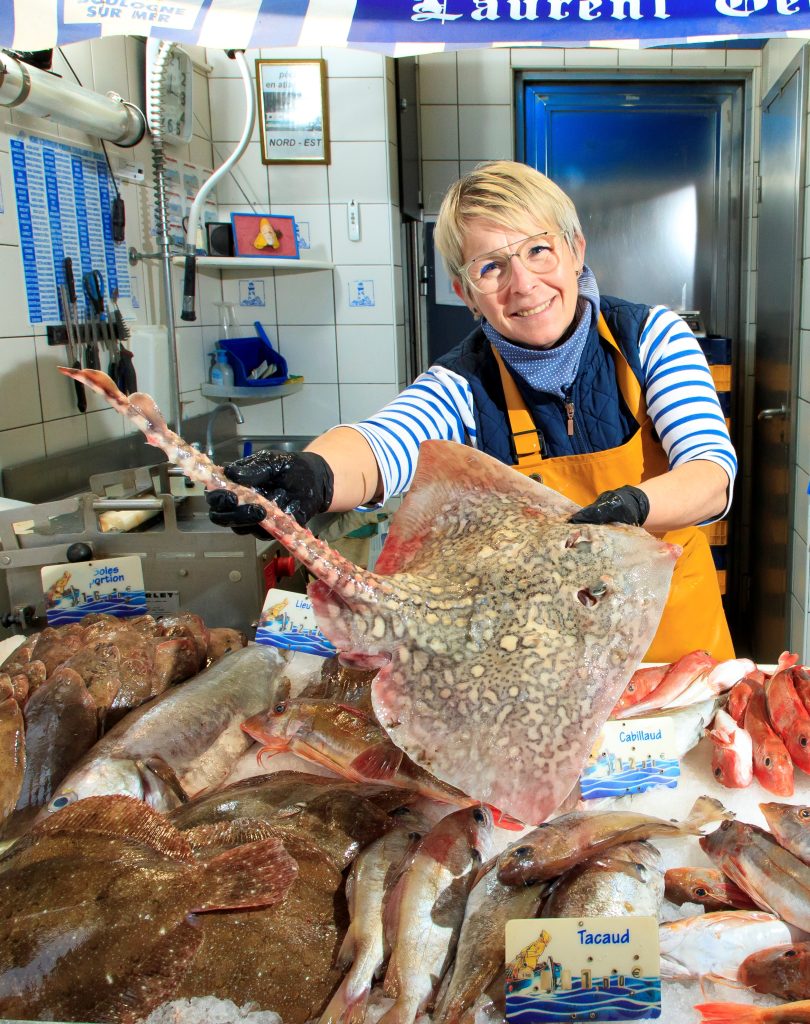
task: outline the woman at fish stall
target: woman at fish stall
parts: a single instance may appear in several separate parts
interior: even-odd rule
[[[443,200],[434,235],[456,291],[479,321],[473,331],[375,415],[359,423],[339,425],[313,441],[303,453],[260,452],[224,467],[228,478],[260,490],[303,523],[317,513],[379,504],[408,489],[415,471],[419,446],[427,439],[451,440],[474,446],[585,506],[570,521],[581,524],[623,523],[640,526],[682,547],[662,619],[646,660],[675,661],[687,647],[708,650],[718,661],[735,657],[708,543],[697,527],[717,520],[729,511],[737,461],[705,357],[686,323],[670,310],[600,294],[596,278],[585,262],[586,241],[572,200],[550,179],[520,162],[498,161],[483,164],[453,184]],[[238,505],[229,491],[208,492],[211,520],[242,532],[254,530],[265,513],[258,505]]]

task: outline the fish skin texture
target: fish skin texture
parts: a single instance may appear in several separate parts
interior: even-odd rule
[[[630,526],[573,526],[567,522],[577,506],[566,498],[470,447],[435,440],[422,444],[414,482],[394,520],[374,573],[353,565],[255,491],[232,484],[216,466],[171,431],[149,395],[123,396],[104,373],[60,368],[104,396],[191,478],[211,489],[228,489],[243,502],[259,503],[267,513],[261,524],[318,578],[309,591],[320,627],[345,658],[382,667],[371,688],[374,710],[394,742],[416,762],[447,783],[530,824],[541,822],[561,803],[576,782],[598,732],[652,640],[662,612],[679,549]]]

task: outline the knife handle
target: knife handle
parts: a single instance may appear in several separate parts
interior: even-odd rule
[[[64,262],[65,281],[68,292],[70,303],[75,305],[76,301],[75,281],[74,278],[72,264],[72,259],[69,257],[65,257]]]
[[[76,396],[76,401],[78,410],[83,413],[86,412],[87,406],[86,394],[84,385],[79,381],[75,379],[73,380]],[[73,369],[81,369],[81,362],[77,358],[73,364]]]

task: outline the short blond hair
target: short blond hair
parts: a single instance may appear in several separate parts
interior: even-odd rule
[[[547,224],[559,230],[574,256],[578,255],[576,242],[584,237],[577,213],[571,198],[549,178],[528,165],[519,162],[502,160],[482,163],[451,186],[442,201],[434,232],[434,240],[450,276],[464,284],[461,272],[465,262],[463,252],[465,234],[471,220],[480,219],[517,230],[524,230],[533,223]]]

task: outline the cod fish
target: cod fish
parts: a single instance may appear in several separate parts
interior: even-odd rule
[[[224,489],[266,510],[262,525],[318,578],[309,591],[320,627],[347,661],[380,669],[371,688],[376,717],[400,749],[437,778],[527,823],[541,822],[561,803],[578,779],[597,734],[655,634],[680,549],[629,525],[575,526],[568,523],[576,504],[470,447],[444,441],[422,443],[414,483],[398,511],[374,573],[353,565],[255,491],[232,484],[219,469],[170,430],[151,397],[140,393],[127,397],[100,371],[60,369],[104,396],[192,479],[211,489]]]
[[[647,842],[639,841],[616,846],[570,869],[555,882],[539,917],[622,916],[650,916],[658,918],[664,895],[664,879],[659,850]]]
[[[657,836],[700,835],[705,825],[721,819],[734,817],[733,812],[726,811],[718,800],[703,795],[697,799],[688,817],[682,822],[667,821],[636,812],[618,810],[593,813],[574,811],[556,818],[540,826],[519,839],[501,854],[498,863],[498,879],[506,885],[528,884],[555,877],[582,861],[618,845]]]
[[[65,777],[45,811],[51,813],[90,795],[127,794],[145,801],[158,811],[170,810],[188,797],[215,788],[226,778],[234,761],[250,744],[240,727],[241,721],[286,695],[287,685],[281,673],[286,661],[276,649],[257,645],[234,651],[204,672],[134,710],[108,732]]]
[[[715,832],[699,840],[701,847],[714,864],[751,897],[761,909],[775,913],[785,921],[806,932],[810,932],[810,868],[790,852],[782,848],[770,834],[754,825],[740,822],[725,821]]]
[[[468,898],[457,946],[452,972],[440,991],[436,1007],[431,1016],[434,1024],[457,1024],[504,969],[504,933],[507,920],[534,917],[549,887],[546,882],[523,886],[505,886],[497,879],[497,863],[495,858],[481,869]]]
[[[296,865],[277,838],[235,848],[217,857],[198,862],[181,834],[148,806],[129,797],[95,797],[73,805],[39,823],[0,859],[0,1013],[3,1017],[133,1024],[173,994],[202,938],[197,917],[221,910],[265,907],[281,901],[296,877]]]
[[[408,865],[417,845],[427,830],[426,822],[411,810],[405,809],[394,816],[396,826],[362,851],[354,862],[346,883],[346,891],[351,922],[338,955],[338,965],[348,971],[321,1017],[320,1024],[362,1024],[365,1018],[369,994],[374,980],[390,952],[385,940],[383,912],[386,898]]]
[[[386,908],[386,932],[394,931],[389,922],[396,922],[396,931],[392,938],[392,952],[384,983],[384,994],[396,1000],[380,1020],[379,1024],[413,1024],[419,1013],[430,1006],[435,991],[449,964],[463,920],[468,893],[482,860],[482,854],[488,846],[493,824],[491,815],[484,807],[461,809],[446,816],[422,839],[409,866],[392,893]]]
[[[810,999],[810,942],[799,942],[790,944],[779,945],[750,954],[740,965],[738,979],[742,984],[762,994],[774,995],[785,1001],[796,1001]]]

